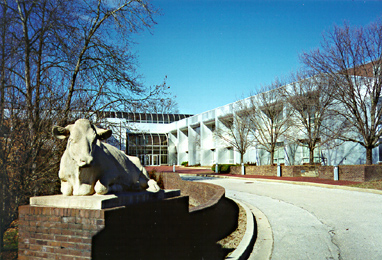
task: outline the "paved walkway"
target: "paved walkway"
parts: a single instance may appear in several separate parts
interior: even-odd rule
[[[301,182],[305,182],[322,184],[337,185],[345,185],[356,184],[360,182],[342,181],[337,181],[317,178],[309,177],[283,177],[271,176],[249,175],[244,175],[222,174],[217,174],[220,176],[233,177],[237,177],[249,179],[270,179],[286,181]],[[184,174],[207,175],[214,175],[215,173],[210,168],[204,167],[189,167],[175,166],[176,173]],[[158,172],[173,172],[173,166],[146,166],[145,168],[149,171],[155,170]]]
[[[224,186],[227,196],[243,201],[260,209],[267,217],[272,228],[274,240],[274,245],[271,259],[275,260],[294,259],[318,259],[382,259],[382,195],[364,192],[340,189],[331,189],[309,185],[294,185],[289,182],[273,182],[260,180],[248,181],[248,179],[230,178],[203,178],[190,175],[183,177]]]

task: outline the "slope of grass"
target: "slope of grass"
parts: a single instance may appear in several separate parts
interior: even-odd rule
[[[382,180],[379,180],[375,181],[371,181],[358,184],[351,185],[349,186],[355,187],[367,189],[373,189],[382,190]]]

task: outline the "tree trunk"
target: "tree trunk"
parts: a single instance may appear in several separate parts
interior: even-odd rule
[[[372,165],[372,148],[367,147],[366,150],[366,165]]]
[[[314,164],[314,148],[312,149],[313,148],[309,148],[309,164],[312,165]]]
[[[2,189],[2,191],[0,191],[4,194],[0,194],[0,258],[1,260],[1,255],[3,247],[3,233],[5,228],[4,227],[4,212],[3,208],[4,202],[4,196],[5,188],[3,184],[3,176],[2,178],[3,172],[0,172],[0,186]]]
[[[275,149],[271,150],[270,155],[271,159],[270,157],[270,165],[273,165],[274,159],[274,150]]]

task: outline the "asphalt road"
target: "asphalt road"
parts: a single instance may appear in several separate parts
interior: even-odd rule
[[[313,186],[251,180],[223,179],[212,178],[204,179],[191,177],[191,180],[208,182],[223,186],[226,190],[226,196],[246,202],[260,209],[267,217],[272,227],[274,239],[274,246],[271,259],[321,259],[382,259],[382,195],[370,193],[318,187]]]

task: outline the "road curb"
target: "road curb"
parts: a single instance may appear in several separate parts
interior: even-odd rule
[[[227,197],[236,203],[240,205],[245,209],[247,218],[247,224],[245,233],[238,247],[232,252],[230,256],[225,259],[232,260],[240,260],[244,259],[253,260],[267,260],[271,258],[273,247],[273,235],[271,227],[267,218],[259,209],[242,201],[240,201],[231,197]]]
[[[274,244],[272,228],[265,214],[257,208],[249,204],[245,203],[250,209],[255,218],[257,227],[257,238],[252,251],[247,260],[266,260],[271,259]]]
[[[248,259],[249,255],[250,255],[256,238],[255,234],[256,228],[253,214],[246,204],[243,203],[231,197],[227,197],[236,203],[243,207],[246,213],[246,217],[247,221],[245,233],[237,248],[225,259],[236,260],[241,260]]]

